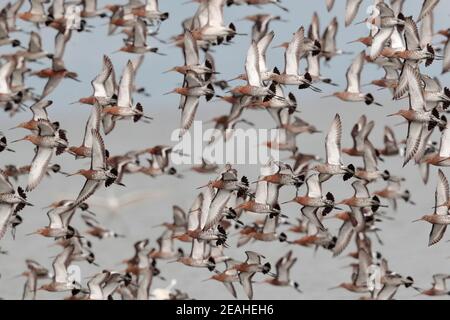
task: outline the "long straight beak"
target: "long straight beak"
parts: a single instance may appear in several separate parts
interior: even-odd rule
[[[309,87],[308,88],[315,92],[319,92],[318,93],[322,92],[322,89],[319,88],[310,84],[309,83]]]
[[[351,265],[345,265],[347,266],[343,266],[338,269],[347,269],[351,268]]]
[[[351,41],[346,43],[346,44],[350,44],[354,43],[359,42],[359,39],[358,39]]]
[[[397,113],[399,112],[387,115],[387,117],[390,117],[400,115]]]
[[[277,2],[272,3],[277,6],[279,8],[286,12],[289,12],[289,9],[283,6]]]
[[[414,223],[415,222],[421,221],[424,219],[421,218],[419,219],[411,221]]]
[[[57,172],[59,173],[67,176],[68,174],[69,173],[62,171]]]
[[[398,123],[393,126],[396,127],[409,123],[407,121],[403,121],[403,122]]]
[[[167,92],[162,95],[168,95],[174,93],[174,90]]]
[[[10,142],[10,143],[14,143],[25,140],[25,138],[20,138],[22,139],[18,139]]]
[[[355,23],[354,25],[359,25],[367,22],[367,19],[360,21]]]
[[[285,202],[280,203],[282,204],[286,204],[289,203],[296,202],[295,199],[290,200]]]
[[[79,174],[79,172],[77,172],[70,174],[66,174],[66,178],[67,177],[73,176]]]
[[[321,99],[327,98],[334,97],[334,94],[329,95],[323,96],[322,95]]]
[[[327,289],[329,290],[339,289],[341,287],[339,286],[334,286],[336,287],[331,287]]]
[[[228,82],[234,81],[240,79],[241,76],[238,76],[236,77],[225,81]]]
[[[212,280],[212,278],[208,278],[200,281],[203,282],[207,281]]]
[[[96,216],[96,213],[88,209],[84,211],[94,216]]]
[[[170,68],[172,69],[169,69],[163,72],[163,74],[164,74],[174,71],[174,68]]]
[[[12,279],[16,279],[24,276],[26,275],[22,273],[22,274],[17,275],[10,278],[9,277],[10,281]]]

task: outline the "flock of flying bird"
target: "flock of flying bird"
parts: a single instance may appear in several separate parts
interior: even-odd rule
[[[53,272],[34,260],[26,260],[24,299],[34,299],[39,291],[69,292],[68,299],[187,299],[188,294],[172,288],[151,290],[153,276],[163,279],[158,260],[168,260],[189,267],[203,268],[212,274],[209,279],[222,282],[232,296],[237,297],[236,285],[240,285],[248,298],[253,299],[254,275],[264,274],[266,284],[302,290],[289,271],[297,260],[292,249],[280,257],[274,269],[261,253],[246,251],[239,257],[227,257],[228,237],[233,228],[238,232],[237,247],[242,247],[251,241],[280,241],[288,244],[327,250],[335,257],[343,253],[353,240],[357,250],[348,254],[353,258],[351,280],[336,287],[362,295],[366,299],[392,299],[400,287],[412,288],[425,295],[447,295],[446,282],[450,274],[434,274],[432,288],[427,290],[416,287],[413,278],[390,270],[385,257],[372,248],[372,239],[382,243],[378,233],[380,222],[391,218],[381,208],[389,207],[396,211],[399,201],[413,204],[410,192],[402,187],[403,177],[397,176],[379,166],[385,157],[403,157],[404,166],[411,162],[418,166],[424,183],[428,181],[431,166],[450,167],[450,127],[446,115],[450,102],[450,89],[441,85],[438,78],[427,76],[425,67],[442,60],[444,73],[450,71],[450,29],[435,32],[433,14],[440,0],[424,0],[419,17],[405,16],[404,0],[378,0],[373,3],[373,15],[361,22],[371,27],[369,35],[353,41],[366,47],[356,54],[339,49],[336,39],[339,22],[335,17],[321,35],[318,15],[314,13],[310,27],[299,26],[289,41],[277,46],[284,49],[285,65],[283,70],[268,65],[266,54],[275,34],[270,28],[271,21],[283,21],[282,15],[256,14],[244,18],[253,23],[243,73],[230,80],[221,80],[212,55],[224,45],[233,45],[234,38],[243,36],[232,23],[226,24],[224,12],[228,6],[247,4],[258,7],[273,5],[284,11],[289,11],[277,0],[193,0],[197,8],[194,15],[182,22],[182,32],[171,39],[171,43],[182,50],[185,61],[167,71],[183,74],[183,85],[167,93],[180,95],[180,137],[190,130],[201,100],[211,101],[214,97],[231,104],[230,113],[213,119],[218,133],[208,144],[230,139],[230,132],[238,123],[255,124],[242,118],[244,110],[267,110],[281,134],[266,147],[292,154],[287,161],[271,160],[260,168],[260,176],[252,182],[229,164],[222,168],[207,159],[190,169],[196,173],[209,174],[220,172],[218,177],[199,188],[199,193],[188,210],[173,205],[173,221],[161,224],[164,230],[153,248],[147,238],[134,244],[135,255],[126,261],[126,271],[103,270],[90,278],[85,285],[73,279],[69,271],[71,263],[84,261],[96,265],[96,259],[91,243],[85,235],[102,239],[124,236],[102,226],[89,207],[89,200],[103,185],[107,188],[115,184],[124,187],[123,179],[127,175],[140,173],[153,177],[164,175],[183,177],[171,162],[171,154],[178,151],[167,145],[159,145],[112,156],[106,147],[104,137],[114,130],[116,122],[151,122],[141,103],[133,101],[137,95],[149,96],[147,90],[134,82],[146,54],[165,54],[148,44],[149,39],[159,41],[158,32],[171,15],[159,9],[157,0],[131,0],[127,3],[97,7],[96,0],[29,0],[30,8],[26,11],[25,0],[5,4],[0,13],[0,46],[11,50],[1,55],[0,80],[0,104],[11,117],[20,112],[31,112],[32,118],[13,127],[31,132],[20,140],[10,141],[2,134],[0,141],[0,152],[15,152],[12,143],[26,141],[33,143],[35,155],[29,166],[6,165],[0,174],[0,240],[10,229],[12,236],[23,221],[21,212],[32,209],[28,195],[50,174],[83,175],[85,182],[75,199],[59,199],[48,206],[49,224],[32,233],[51,238],[63,248],[53,261]],[[342,149],[342,119],[338,113],[332,121],[325,139],[326,159],[302,153],[297,144],[297,135],[320,133],[317,128],[299,117],[296,95],[310,89],[321,98],[329,97],[385,110],[372,94],[364,91],[360,81],[364,65],[370,63],[385,69],[385,76],[370,84],[390,91],[394,99],[410,106],[388,116],[402,116],[408,126],[405,140],[397,140],[392,127],[384,127],[384,145],[377,148],[369,141],[375,122],[362,115],[351,131],[354,146]],[[81,146],[69,144],[68,133],[47,112],[54,102],[48,98],[64,79],[79,81],[77,74],[64,65],[64,50],[73,33],[95,32],[89,21],[93,19],[108,19],[108,35],[122,34],[126,37],[119,51],[138,56],[127,62],[117,83],[113,64],[108,55],[103,56],[101,71],[91,82],[93,92],[73,103],[92,105]],[[446,174],[439,168],[434,212],[419,219],[431,224],[429,246],[441,240],[450,221],[450,191]],[[327,88],[338,86],[333,81],[320,73],[321,64],[331,64],[336,56],[353,54],[354,58],[346,73],[347,87],[328,96],[318,95]],[[65,153],[90,162],[90,167],[70,174],[52,160]],[[341,178],[355,190],[352,197],[339,201],[322,187]],[[363,0],[346,0],[345,28],[353,25]],[[46,52],[41,45],[40,28],[55,29],[54,52]],[[26,78],[35,76],[44,79],[46,83],[41,93],[26,85]],[[286,202],[279,203],[279,190],[284,187],[295,189],[296,197]],[[77,211],[89,229],[82,235],[71,222]],[[289,203],[300,205],[300,211],[296,217],[284,215],[282,208]],[[326,227],[326,219],[337,219],[343,223],[336,234]],[[362,158],[364,164],[361,168],[343,161],[342,153],[350,157]],[[29,47],[24,47],[14,35],[21,32],[29,33]],[[384,189],[369,192],[371,185],[380,180],[387,182]],[[28,177],[26,188],[12,186],[23,174]],[[190,243],[190,254],[175,246],[175,241]],[[27,66],[51,63],[50,67],[35,72]],[[379,286],[371,285],[373,268],[378,270]],[[80,7],[80,22],[73,19],[73,5]],[[19,20],[34,31],[25,31],[15,24]],[[433,132],[440,132],[440,145],[432,141]],[[335,0],[326,0],[326,8],[332,12]],[[301,60],[307,61],[306,72],[299,71]],[[432,43],[437,36],[441,42],[437,45]],[[235,80],[245,83],[234,86]],[[418,2],[405,1],[410,6]]]

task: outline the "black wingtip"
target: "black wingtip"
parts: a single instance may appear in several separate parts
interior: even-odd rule
[[[374,103],[375,100],[374,99],[373,95],[369,93],[369,95],[368,93],[365,97],[365,101],[366,105],[370,105]]]
[[[332,193],[330,192],[329,191],[326,195],[326,199],[331,201],[334,202],[335,200],[335,199]]]

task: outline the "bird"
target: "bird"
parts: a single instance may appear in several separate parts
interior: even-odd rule
[[[117,93],[118,89],[117,87],[114,66],[110,58],[106,55],[103,56],[102,70],[91,82],[94,91],[92,96],[80,98],[77,102],[87,104],[93,105],[97,101],[101,106],[105,106],[109,104],[117,103]],[[105,133],[109,133],[110,127],[109,129],[108,123],[104,123]]]
[[[40,97],[42,99],[51,94],[64,78],[68,78],[78,82],[81,81],[76,77],[78,77],[77,73],[67,70],[63,61],[63,57],[65,50],[66,43],[70,40],[71,36],[71,30],[67,30],[69,31],[63,33],[59,32],[55,38],[55,52],[52,57],[52,67],[35,72],[31,74],[39,77],[48,78],[47,82],[44,88]]]
[[[99,188],[103,182],[107,188],[117,180],[117,170],[114,168],[108,170],[106,162],[105,146],[102,138],[100,134],[96,129],[91,129],[92,139],[92,143],[91,147],[92,153],[90,166],[89,170],[81,169],[67,176],[81,175],[85,177],[86,181],[77,197],[73,203],[68,209],[68,210],[73,208],[84,202],[95,193],[98,188]]]
[[[364,249],[360,248],[357,253],[358,262],[355,266],[356,270],[352,276],[352,282],[345,282],[336,287],[330,289],[342,288],[347,290],[351,292],[360,293],[365,293],[370,291],[367,286],[367,282],[369,275],[369,267],[372,263],[372,258],[368,252]]]
[[[345,26],[348,27],[353,21],[358,13],[362,0],[347,0],[346,3],[345,22]]]
[[[67,151],[75,156],[75,159],[81,158],[92,157],[92,151],[91,149],[93,136],[92,135],[92,130],[96,130],[98,132],[100,129],[100,123],[102,119],[101,114],[102,110],[100,105],[97,101],[92,108],[91,113],[86,124],[85,129],[83,140],[81,145],[77,147],[75,146],[69,146]]]
[[[407,203],[411,203],[409,204],[415,205],[415,202],[411,200],[411,194],[409,190],[408,189],[404,190],[401,189],[401,183],[396,181],[388,181],[388,185],[383,189],[374,192],[374,194],[381,198],[383,198],[388,199],[391,204],[393,209],[397,211],[397,200],[400,199],[404,200]]]
[[[411,286],[414,282],[413,278],[409,277],[404,277],[399,274],[391,273],[392,274],[385,275],[383,279],[384,284],[382,288],[378,293],[376,297],[377,300],[388,300],[393,298],[397,291],[399,287],[403,285],[407,288]]]
[[[18,13],[17,16],[21,19],[25,21],[34,23],[36,24],[43,23],[47,20],[47,16],[45,12],[44,7],[45,0],[32,0],[34,1],[30,1],[30,7],[29,11],[25,12]]]
[[[420,37],[418,33],[417,25],[411,17],[406,17],[404,22],[405,34],[406,48],[408,49],[402,50],[398,50],[394,52],[393,57],[398,58],[404,59],[410,62],[419,63],[425,60],[425,66],[427,67],[431,65],[436,58],[441,58],[435,54],[435,51],[431,44],[427,44],[424,48],[421,47],[420,42]]]
[[[361,51],[354,59],[352,63],[348,69],[346,73],[347,83],[347,87],[345,91],[341,92],[336,92],[329,96],[325,96],[322,98],[332,97],[336,97],[342,101],[351,102],[363,102],[367,105],[374,104],[378,106],[382,106],[380,103],[376,102],[372,94],[368,93],[366,94],[361,92],[361,74],[364,64],[365,51]]]
[[[435,209],[433,214],[429,215],[425,215],[418,219],[413,221],[424,221],[428,222],[432,224],[432,228],[429,237],[429,246],[433,245],[440,241],[443,237],[445,233],[448,222],[448,207],[447,205],[449,197],[449,188],[448,181],[446,177],[443,172],[439,168],[438,173],[438,184],[436,188],[435,197]]]
[[[350,207],[362,208],[366,207],[370,207],[374,213],[377,211],[379,207],[384,207],[380,203],[379,197],[375,196],[371,197],[369,192],[367,188],[361,181],[357,180],[352,183],[352,186],[355,192],[352,198],[345,199],[337,203],[340,204],[344,204]]]
[[[353,146],[350,148],[342,148],[342,152],[350,156],[356,156],[361,157],[364,153],[364,149],[365,145],[364,144],[375,124],[372,122],[367,123],[367,119],[366,115],[362,115],[358,120],[351,130],[351,134],[353,142]]]
[[[158,0],[147,0],[145,6],[139,6],[131,9],[132,12],[135,16],[149,19],[152,23],[156,23],[164,21],[168,19],[170,14],[168,13],[170,12],[163,12],[159,10],[159,7]]]
[[[1,135],[0,142],[0,152],[1,152],[5,150],[11,152],[15,152],[15,151],[7,146],[8,145],[7,138],[2,134],[4,133],[0,132],[0,137]]]
[[[339,25],[337,17],[334,17],[330,23],[324,31],[321,40],[322,50],[320,56],[325,58],[325,61],[328,63],[334,58],[340,55],[348,55],[352,52],[343,51],[342,49],[338,49],[337,43],[336,39]]]
[[[276,286],[288,286],[292,287],[297,291],[301,293],[302,292],[299,288],[298,282],[289,279],[289,274],[290,270],[296,262],[297,258],[292,258],[292,249],[289,252],[278,260],[276,264],[276,278],[269,278],[264,281],[269,284]]]
[[[278,69],[275,69],[270,79],[284,85],[296,85],[300,89],[310,88],[314,91],[319,92],[322,90],[311,85],[312,79],[311,75],[308,72],[303,75],[298,75],[300,58],[304,55],[308,53],[307,42],[304,32],[304,27],[302,26],[295,32],[291,41],[287,44],[284,57],[285,59],[285,68],[283,73],[279,73]]]
[[[272,99],[275,95],[274,91],[276,86],[272,85],[268,87],[263,86],[261,76],[260,65],[258,60],[260,55],[258,47],[256,42],[252,42],[252,43],[247,53],[245,68],[246,72],[247,85],[235,87],[231,89],[231,93],[232,93],[238,96],[256,97],[257,98],[261,97],[267,100]]]
[[[53,100],[40,100],[33,104],[30,108],[33,114],[33,118],[27,122],[23,122],[16,126],[10,129],[22,128],[29,130],[33,133],[37,133],[39,130],[37,125],[39,120],[45,120],[50,121],[46,109],[53,104]],[[58,122],[54,122],[53,124],[56,130],[60,127]]]
[[[68,142],[65,131],[61,129],[55,130],[54,125],[47,120],[41,119],[37,121],[38,134],[34,135],[28,135],[21,139],[12,142],[16,142],[24,140],[32,143],[37,146],[35,155],[32,162],[28,178],[28,183],[25,191],[32,191],[40,183],[47,171],[47,169],[52,157],[54,149],[56,149],[56,155],[62,154],[68,146]]]
[[[334,175],[343,175],[343,180],[345,181],[349,179],[354,175],[355,171],[355,167],[351,164],[347,166],[343,166],[341,159],[341,148],[342,128],[342,124],[340,115],[336,114],[334,118],[331,126],[327,135],[325,143],[326,155],[326,163],[315,165],[313,169],[319,173],[319,178],[321,182],[327,181],[329,179]]]
[[[200,64],[199,52],[196,40],[194,38],[191,31],[187,30],[184,32],[183,52],[185,59],[185,66],[177,66],[173,67],[164,73],[174,71],[178,72],[192,78],[191,80],[196,81],[200,84],[204,81],[208,81],[213,73],[217,73],[212,69],[212,62],[206,58],[204,64]],[[188,81],[190,80],[184,79]]]
[[[158,52],[158,48],[148,46],[146,42],[147,38],[147,26],[145,20],[138,18],[133,24],[133,32],[131,40],[127,39],[124,46],[118,50],[129,53],[140,54],[144,54],[148,52],[156,53],[160,55],[162,54]]]
[[[114,238],[122,238],[125,237],[121,234],[116,233],[114,230],[108,229],[101,225],[94,217],[84,214],[82,214],[81,217],[82,218],[84,222],[89,228],[86,232],[88,234],[99,239]]]
[[[265,274],[269,274],[271,267],[270,263],[266,262],[265,264],[262,264],[262,259],[266,257],[253,251],[246,251],[245,253],[247,257],[246,261],[242,263],[238,263],[231,266],[228,270],[232,269],[238,271],[239,281],[243,288],[248,298],[251,300],[253,299],[253,290],[252,279],[254,275],[258,272]]]
[[[59,292],[64,291],[81,290],[81,285],[75,281],[77,280],[71,280],[68,274],[67,267],[74,249],[74,246],[70,245],[63,249],[63,251],[58,254],[54,260],[52,264],[54,274],[53,272],[52,282],[41,285],[37,290],[43,290],[51,292]]]
[[[52,209],[47,212],[47,215],[49,219],[49,225],[46,227],[38,229],[37,231],[28,235],[37,234],[47,237],[51,237],[56,239],[63,238],[69,239],[75,235],[75,230],[69,224],[75,211],[75,207],[72,211],[66,211],[65,208],[71,205],[72,201],[69,201],[64,203],[60,206]]]
[[[418,288],[414,288],[421,293],[420,294],[428,296],[437,296],[448,295],[450,294],[447,290],[446,281],[449,277],[449,275],[447,274],[434,274],[432,278],[433,278],[432,288],[424,290]]]
[[[182,249],[174,250],[174,240],[172,234],[177,231],[165,230],[161,236],[157,240],[158,245],[159,249],[154,248],[149,252],[149,256],[153,259],[166,259],[171,260],[178,257],[178,256],[183,254]]]
[[[321,231],[326,231],[325,227],[322,223],[319,215],[325,216],[335,208],[335,203],[334,196],[329,192],[323,197],[319,174],[313,173],[306,179],[306,183],[307,189],[306,196],[296,196],[293,200],[285,202],[286,203],[295,202],[303,206],[301,210],[302,214]],[[318,212],[318,208],[323,208],[322,212]]]
[[[449,160],[450,154],[448,150],[449,140],[448,142],[449,136],[449,131],[447,123],[441,134],[441,139],[438,151],[437,153],[426,154],[422,157],[421,162],[427,165],[431,165],[441,167],[450,166]]]
[[[377,32],[373,35],[370,53],[370,57],[373,61],[381,54],[384,48],[387,41],[391,38],[394,31],[398,26],[404,26],[404,17],[400,13],[397,18],[394,12],[388,5],[382,2],[376,4],[375,8],[379,12],[377,17],[372,20],[376,21],[370,21],[372,25],[374,25],[377,30]]]
[[[394,132],[391,127],[385,125],[383,137],[384,148],[382,149],[377,149],[380,155],[385,156],[395,156],[400,154],[400,149]]]
[[[227,260],[229,261],[225,261],[225,268],[226,268],[223,272],[217,271],[219,270],[214,270],[215,274],[214,274],[209,278],[205,280],[215,280],[223,283],[226,288],[231,294],[234,298],[237,298],[237,293],[235,287],[233,283],[241,281],[239,279],[239,272],[233,267],[241,262],[233,260]]]
[[[36,296],[37,286],[38,280],[47,279],[52,277],[52,273],[48,269],[44,267],[36,261],[31,259],[26,259],[27,271],[22,272],[22,276],[25,276],[27,279],[24,285],[24,290],[22,296],[22,300],[35,300]]]
[[[328,11],[331,11],[334,6],[335,1],[333,0],[326,0],[326,6]]]
[[[420,85],[420,74],[419,70],[405,64],[404,71],[408,81],[409,106],[409,110],[401,110],[388,116],[400,115],[408,121],[408,135],[406,144],[406,148],[403,166],[404,166],[413,158],[418,159],[417,154],[422,155],[425,147],[423,141],[437,125],[442,129],[446,122],[445,116],[441,119],[437,110],[427,111],[424,99],[423,91]]]
[[[138,103],[133,106],[132,91],[134,80],[134,75],[135,71],[131,60],[128,60],[127,64],[122,74],[119,84],[117,99],[117,103],[113,105],[109,105],[102,108],[102,115],[111,119],[107,121],[111,125],[106,129],[108,133],[114,128],[115,122],[118,120],[131,118],[134,122],[138,122],[142,118],[152,120],[152,118],[144,114],[142,103]]]
[[[89,280],[87,284],[89,292],[88,300],[105,300],[110,299],[120,284],[122,282],[126,281],[124,276],[119,273],[111,272],[107,270],[103,270],[102,272],[95,275]]]
[[[433,11],[440,1],[438,0],[424,0],[422,6],[418,19],[418,21],[420,21],[433,12]]]
[[[31,206],[33,205],[26,200],[27,197],[24,191],[21,187],[17,187],[17,192],[2,171],[0,174],[0,206],[1,210],[0,219],[0,239],[3,238],[8,228],[10,219],[16,214],[22,210],[26,206]]]
[[[285,7],[281,5],[281,0],[227,0],[227,6],[229,6],[235,4],[239,5],[243,3],[250,5],[260,6],[266,4],[272,4],[276,6],[284,11],[288,12],[289,11],[288,8]]]

